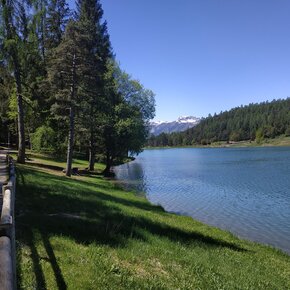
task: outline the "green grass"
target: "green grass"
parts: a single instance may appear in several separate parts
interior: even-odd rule
[[[208,147],[258,147],[277,146],[290,146],[290,137],[287,137],[283,135],[272,139],[264,139],[259,143],[258,143],[254,141],[247,141],[233,142],[230,144],[225,143],[227,142],[217,142],[213,143]]]
[[[264,139],[259,143],[258,143],[254,141],[250,141],[246,140],[247,141],[232,142],[228,143],[225,141],[217,141],[212,143],[208,145],[196,145],[182,146],[178,146],[150,147],[146,147],[146,149],[154,149],[175,148],[219,148],[230,147],[228,148],[237,147],[237,148],[244,147],[255,147],[282,146],[290,146],[290,137],[282,135],[272,139]]]
[[[18,165],[17,171],[16,230],[17,243],[18,283],[20,289],[229,289],[290,289],[290,256],[269,247],[239,239],[227,232],[203,224],[188,217],[180,216],[164,212],[162,208],[150,204],[144,199],[121,189],[113,182],[99,177],[65,177],[58,171],[39,168],[29,165]],[[51,160],[43,159],[39,156],[39,161],[53,165],[59,164]]]

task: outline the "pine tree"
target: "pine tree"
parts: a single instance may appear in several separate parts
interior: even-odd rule
[[[45,49],[49,50],[58,46],[62,39],[68,19],[70,15],[70,11],[67,4],[65,0],[49,0],[47,6],[46,18],[45,27]]]
[[[62,41],[59,46],[52,51],[52,55],[50,59],[49,72],[50,79],[55,96],[55,101],[52,107],[52,113],[58,118],[68,122],[67,126],[69,128],[67,152],[67,158],[66,175],[69,176],[71,175],[73,149],[75,140],[75,121],[83,116],[83,108],[85,101],[86,94],[84,93],[83,80],[90,76],[90,64],[89,57],[90,55],[86,40],[88,36],[80,26],[78,22],[71,20],[68,24]],[[70,115],[66,115],[68,111]]]
[[[34,33],[37,38],[39,45],[39,47],[43,61],[45,62],[45,56],[46,58],[45,51],[45,37],[46,17],[46,12],[47,0],[31,0],[32,7],[34,10],[34,12],[32,16],[32,21],[34,28]]]
[[[107,71],[107,63],[112,57],[112,51],[108,33],[107,30],[107,23],[102,21],[103,11],[100,2],[97,0],[81,0],[77,2],[77,11],[76,15],[80,26],[86,34],[86,45],[88,49],[87,64],[88,69],[86,74],[83,79],[82,84],[83,91],[85,95],[85,102],[83,106],[85,110],[83,121],[84,127],[87,128],[89,148],[89,170],[94,171],[94,166],[98,135],[100,135],[101,128],[100,119],[102,112],[102,107],[104,103],[104,78]]]
[[[23,103],[22,88],[23,86],[21,74],[21,68],[20,51],[23,47],[22,38],[25,34],[20,35],[19,31],[21,31],[23,27],[22,22],[17,20],[20,19],[21,21],[23,15],[18,14],[24,11],[23,3],[10,0],[1,0],[1,15],[3,26],[3,50],[13,72],[16,86],[17,100],[18,124],[18,156],[17,161],[20,163],[25,163],[25,135],[24,112]]]

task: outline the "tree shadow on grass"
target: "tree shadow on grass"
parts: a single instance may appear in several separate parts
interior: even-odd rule
[[[46,232],[42,231],[41,234],[42,240],[47,254],[49,258],[49,261],[52,267],[55,277],[55,278],[58,288],[63,290],[67,289],[67,286],[64,279],[60,268],[57,261],[56,257],[54,253],[53,248],[50,242],[49,237]]]
[[[18,239],[17,248],[23,243],[30,249],[30,256],[32,261],[32,265],[35,276],[35,282],[38,290],[39,289],[46,289],[46,284],[44,274],[41,267],[40,260],[41,259],[38,253],[36,246],[33,231],[28,226],[25,230],[25,234],[21,232],[23,230],[17,231],[19,236],[20,235],[24,237],[24,239]],[[19,267],[20,265],[21,260],[21,255],[20,252],[17,256],[17,282],[18,286],[17,289],[20,289],[21,282],[22,280],[22,276],[20,275],[21,271]],[[16,250],[19,251],[19,249]]]
[[[125,199],[107,194],[98,189],[92,189],[93,184],[85,181],[76,181],[25,168],[20,170],[22,175],[17,186],[16,220],[17,240],[30,248],[36,277],[36,282],[40,289],[45,288],[44,276],[39,263],[39,257],[31,231],[37,231],[41,233],[41,239],[53,270],[58,289],[66,289],[66,284],[49,239],[54,236],[65,236],[73,239],[76,243],[87,244],[93,243],[107,245],[113,247],[125,247],[130,240],[134,239],[149,242],[151,236],[156,236],[186,245],[195,245],[209,248],[218,247],[224,247],[234,251],[248,251],[233,243],[211,237],[195,231],[186,231],[169,225],[165,223],[155,222],[141,215],[133,215],[120,209],[120,205],[134,208],[139,210],[165,214],[162,209],[141,201]],[[38,185],[38,183],[25,182],[26,174],[31,172],[40,179],[48,179],[53,185]]]

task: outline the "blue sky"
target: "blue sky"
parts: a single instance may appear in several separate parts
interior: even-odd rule
[[[153,90],[156,95],[156,120],[172,120],[184,115],[205,116],[243,104],[288,97],[290,92],[290,0],[127,0],[101,0],[104,11],[104,17],[107,21],[112,44],[117,58],[124,70],[143,83],[145,87]]]

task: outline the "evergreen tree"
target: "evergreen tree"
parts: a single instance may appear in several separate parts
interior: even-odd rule
[[[103,18],[103,11],[99,0],[78,0],[74,17],[68,21],[70,13],[65,0],[37,0],[23,1],[1,0],[0,32],[0,142],[4,142],[8,139],[15,143],[18,137],[18,162],[25,162],[25,142],[33,145],[32,149],[39,151],[47,150],[63,154],[66,146],[67,156],[66,174],[70,176],[72,172],[72,161],[74,145],[78,146],[79,153],[89,155],[89,169],[94,170],[95,157],[97,153],[106,156],[107,160],[105,173],[109,174],[112,165],[116,159],[141,151],[148,132],[148,121],[154,114],[154,94],[117,67],[115,62],[106,22]]]
[[[198,125],[184,132],[171,134],[167,134],[167,141],[165,145],[159,136],[152,136],[147,143],[151,146],[166,146],[170,143],[174,143],[175,146],[180,145],[191,145],[196,144],[207,145],[213,142],[220,141],[227,141],[225,142],[248,140],[252,141],[256,140],[259,144],[263,140],[285,134],[287,129],[290,124],[290,98],[283,100],[274,100],[271,102],[265,102],[258,104],[250,104],[247,106],[243,106],[232,109],[230,111],[222,112],[213,116],[210,115],[206,118],[202,119]],[[176,141],[177,137],[179,139],[177,143],[172,141]]]
[[[2,39],[3,43],[1,44],[5,57],[9,64],[9,66],[13,72],[14,77],[16,86],[17,101],[18,123],[18,156],[17,161],[20,163],[25,163],[25,135],[24,112],[22,90],[23,85],[22,81],[21,72],[21,62],[20,57],[21,49],[23,49],[23,37],[25,37],[25,33],[21,35],[20,31],[26,31],[22,29],[25,27],[21,21],[23,18],[24,4],[20,2],[11,0],[1,0],[1,5],[2,31],[3,35]]]
[[[86,46],[88,50],[87,60],[87,71],[82,81],[82,91],[85,96],[85,100],[82,106],[84,110],[83,125],[87,130],[89,154],[89,170],[93,171],[94,167],[98,136],[101,132],[101,118],[105,99],[104,90],[104,80],[107,69],[107,65],[112,56],[112,50],[107,29],[107,23],[102,21],[103,11],[99,0],[81,0],[77,2],[77,10],[76,17],[79,21],[79,25],[86,35]]]
[[[70,11],[67,4],[65,0],[49,0],[47,6],[46,18],[45,27],[45,49],[49,50],[58,46],[62,39],[68,19],[70,15]]]
[[[76,21],[71,20],[68,24],[62,41],[58,47],[54,49],[50,60],[49,71],[50,80],[55,96],[55,101],[52,107],[52,112],[57,119],[61,119],[66,122],[68,120],[68,131],[69,129],[68,137],[67,156],[66,175],[71,176],[73,150],[75,139],[74,141],[75,133],[75,118],[80,108],[80,104],[82,103],[80,89],[81,91],[81,81],[87,69],[86,64],[87,49],[84,45],[84,38],[87,37],[81,33],[84,32],[80,29]]]

